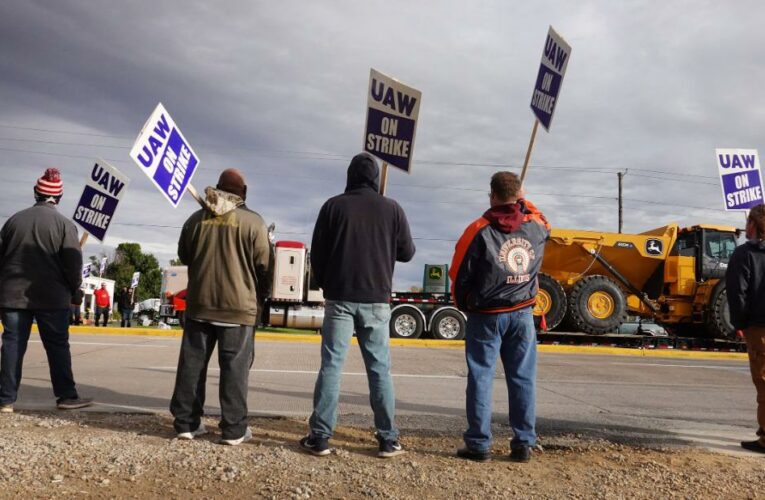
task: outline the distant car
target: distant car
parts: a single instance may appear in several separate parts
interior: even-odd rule
[[[668,333],[664,327],[655,323],[648,321],[641,322],[626,322],[619,326],[618,331],[619,334],[634,335],[659,336],[668,336]]]

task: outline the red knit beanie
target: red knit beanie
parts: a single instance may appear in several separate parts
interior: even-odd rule
[[[35,188],[36,193],[43,196],[57,197],[63,195],[63,184],[59,170],[55,168],[48,168],[42,177],[38,179]]]

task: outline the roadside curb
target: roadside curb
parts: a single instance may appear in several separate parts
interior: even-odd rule
[[[698,351],[667,349],[637,349],[602,346],[582,346],[541,344],[537,346],[538,352],[564,354],[580,354],[629,356],[682,359],[722,359],[744,361],[748,360],[747,353],[711,351]],[[178,338],[182,336],[182,330],[165,330],[152,328],[86,327],[74,326],[69,329],[71,334],[107,335],[126,336],[152,336]],[[391,346],[460,349],[464,348],[464,341],[428,339],[398,339],[394,338],[389,340]],[[294,334],[276,333],[265,331],[257,331],[256,340],[263,341],[298,343],[321,343],[321,337],[316,334]],[[37,333],[37,327],[33,324],[33,331]],[[353,338],[353,343],[357,345],[357,339]]]

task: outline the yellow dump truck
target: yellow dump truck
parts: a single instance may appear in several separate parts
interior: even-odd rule
[[[553,229],[546,247],[539,280],[540,289],[535,314],[544,315],[548,329],[568,329],[594,334],[614,332],[631,315],[652,318],[677,334],[728,338],[734,334],[729,315],[724,277],[729,259],[737,245],[738,229],[725,226],[703,225],[681,228],[675,223],[639,234],[625,234],[563,229]]]

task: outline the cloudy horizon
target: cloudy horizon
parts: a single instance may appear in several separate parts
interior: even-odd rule
[[[639,232],[670,223],[744,225],[741,212],[724,212],[714,148],[761,148],[765,107],[757,97],[764,72],[759,53],[765,39],[759,25],[765,6],[755,2],[455,2],[350,1],[324,2],[113,2],[10,0],[0,5],[0,133],[1,171],[0,222],[32,203],[32,186],[47,166],[59,167],[66,187],[60,211],[71,217],[93,162],[102,157],[132,179],[104,243],[89,242],[84,256],[111,252],[122,241],[138,242],[165,266],[174,255],[181,224],[197,207],[189,195],[174,210],[127,155],[139,131],[158,102],[165,105],[202,160],[192,183],[200,190],[214,183],[223,168],[239,167],[248,179],[248,206],[277,226],[277,238],[308,242],[321,203],[344,190],[346,168],[351,157],[362,149],[369,68],[374,68],[423,92],[411,175],[392,169],[387,193],[405,209],[418,250],[412,263],[396,265],[394,288],[402,290],[421,283],[424,263],[449,263],[455,241],[465,227],[488,207],[488,179],[495,170],[520,171],[534,119],[529,106],[547,28],[551,25],[573,48],[550,132],[539,131],[526,184],[527,194],[556,227],[617,231],[617,172],[624,172],[624,231]]]

